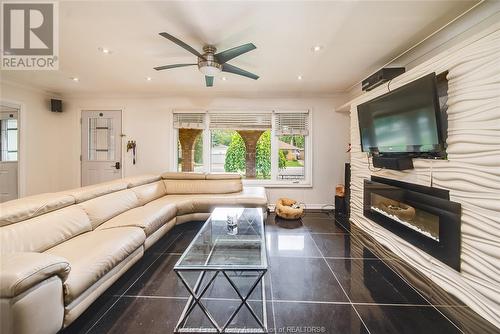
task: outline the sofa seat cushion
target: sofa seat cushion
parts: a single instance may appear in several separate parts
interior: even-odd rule
[[[180,216],[193,213],[211,213],[215,207],[226,206],[256,207],[267,208],[267,198],[265,190],[263,187],[244,187],[242,192],[226,194],[207,194],[185,195],[167,195],[151,202],[146,205],[156,204],[157,205],[165,205],[169,203],[177,205],[177,216]]]
[[[186,214],[194,213],[194,208],[192,199],[196,196],[192,195],[167,195],[153,201],[144,206],[155,206],[159,207],[167,205],[174,205],[176,208],[176,215],[178,216]]]
[[[157,202],[155,203],[148,203],[152,205],[147,205],[132,209],[121,214],[100,225],[96,230],[100,230],[112,228],[132,226],[142,228],[147,236],[149,236],[158,230],[162,226],[176,216],[177,209],[174,203],[163,203]]]
[[[241,192],[236,196],[236,200],[237,204],[244,206],[255,207],[261,207],[267,209],[268,201],[265,188],[256,186],[245,186]]]
[[[46,251],[47,253],[65,258],[70,264],[71,270],[67,279],[64,284],[64,299],[66,306],[70,303],[138,248],[144,243],[146,236],[142,229],[135,227],[124,227],[108,229],[98,230],[82,234]]]

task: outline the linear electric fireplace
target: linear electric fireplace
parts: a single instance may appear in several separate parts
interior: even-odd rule
[[[449,200],[449,192],[443,189],[428,187],[372,176],[370,180],[364,180],[364,216],[368,218],[453,268],[460,272],[461,219],[461,204]]]

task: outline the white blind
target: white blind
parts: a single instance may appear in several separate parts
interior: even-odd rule
[[[277,136],[284,135],[309,135],[309,116],[308,112],[292,112],[288,113],[284,112],[279,112],[281,113],[276,113],[275,122],[275,132]]]
[[[181,129],[179,128],[190,129],[204,129],[205,125],[205,113],[174,113],[174,128]]]
[[[209,113],[210,119],[210,123],[209,125],[210,129],[224,129],[247,130],[245,129],[254,130],[263,130],[270,129],[272,124],[271,118],[273,114],[269,113],[254,113],[250,112],[246,113],[215,112]]]

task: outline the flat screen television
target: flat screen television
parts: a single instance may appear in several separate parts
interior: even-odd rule
[[[433,157],[437,158],[446,156],[441,126],[441,116],[437,88],[437,82],[435,72],[423,77],[381,96],[362,104],[358,105],[358,114],[362,151],[385,155],[403,155],[415,157]]]

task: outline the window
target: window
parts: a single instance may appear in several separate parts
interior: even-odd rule
[[[210,111],[206,112],[173,112],[173,124],[175,136],[174,141],[176,145],[174,161],[177,161],[174,169],[181,171],[232,172],[239,173],[246,179],[245,183],[251,183],[269,185],[311,185],[310,171],[311,167],[310,151],[309,119],[310,115],[307,111],[297,112],[268,111],[242,112]]]
[[[205,113],[174,113],[174,129],[176,130],[177,140],[176,154],[175,158],[177,171],[191,171],[202,172],[205,170],[203,162],[203,149],[204,145],[203,140],[203,130],[205,127]]]
[[[16,119],[17,115],[12,113],[2,113],[0,120],[0,148],[1,152],[0,157],[0,161],[18,161],[18,120]]]
[[[300,112],[294,113],[277,113],[275,120],[275,130],[278,137],[278,162],[279,167],[278,178],[284,180],[302,180],[306,179],[306,140],[309,134],[309,117],[308,113]]]
[[[292,180],[303,179],[305,178],[305,135],[284,135],[278,137],[279,153],[278,160],[279,158],[279,170],[278,177],[281,179],[288,179]]]

